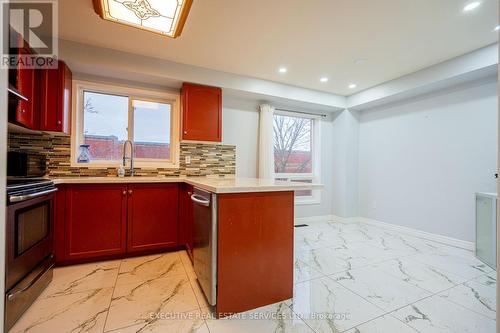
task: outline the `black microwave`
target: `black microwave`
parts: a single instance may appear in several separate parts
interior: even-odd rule
[[[41,154],[27,152],[9,151],[7,157],[7,176],[12,177],[43,177],[46,173],[46,156]]]

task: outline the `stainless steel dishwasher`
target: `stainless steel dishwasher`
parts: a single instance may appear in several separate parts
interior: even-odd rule
[[[194,269],[199,283],[206,297],[209,304],[213,306],[216,304],[217,272],[217,195],[197,188],[194,188],[191,198],[193,202],[194,222],[194,234],[193,255]]]

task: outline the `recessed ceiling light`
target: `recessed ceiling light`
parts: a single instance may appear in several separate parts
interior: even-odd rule
[[[463,7],[463,11],[466,12],[471,11],[479,7],[481,3],[480,1],[474,1],[467,4]]]
[[[497,31],[499,31],[500,29],[500,25],[498,25],[492,30]]]
[[[328,80],[328,77],[322,77],[319,79],[321,80],[319,81],[323,83],[328,82],[329,78]]]
[[[287,68],[285,67],[280,67],[278,71],[280,72],[278,73],[286,73],[287,72]]]
[[[351,85],[350,83],[348,87],[351,89],[353,89],[357,87],[357,85],[353,83]]]

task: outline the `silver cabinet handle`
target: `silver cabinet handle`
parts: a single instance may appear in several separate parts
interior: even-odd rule
[[[195,194],[191,195],[191,200],[196,203],[201,205],[204,206],[208,207],[210,204],[210,200],[205,199],[205,198]]]
[[[59,189],[55,188],[53,189],[52,189],[36,193],[24,195],[13,195],[9,196],[9,201],[13,203],[18,202],[25,201],[34,198],[49,194],[58,191],[58,190]]]

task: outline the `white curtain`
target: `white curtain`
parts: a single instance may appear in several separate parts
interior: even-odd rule
[[[259,167],[259,178],[270,179],[274,179],[274,161],[273,124],[274,108],[268,104],[264,104],[259,106],[260,112],[259,143],[259,159],[258,163]]]

